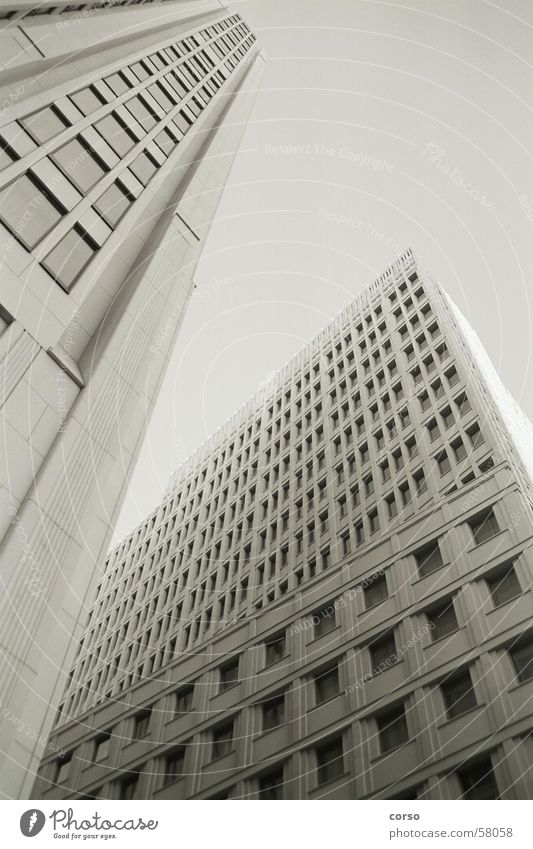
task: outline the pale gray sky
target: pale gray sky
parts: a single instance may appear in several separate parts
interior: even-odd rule
[[[232,5],[251,25],[268,56],[266,74],[196,276],[198,295],[189,308],[117,529],[122,537],[158,503],[174,468],[409,244],[440,280],[477,331],[506,386],[533,418],[531,331],[532,322],[533,158],[533,4],[527,0],[411,0],[405,3],[370,0],[250,0]]]

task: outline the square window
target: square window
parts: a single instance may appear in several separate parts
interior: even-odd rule
[[[477,706],[477,702],[469,670],[465,671],[446,680],[440,685],[446,708],[448,719],[457,717]]]
[[[99,247],[82,228],[77,225],[65,235],[42,261],[42,265],[63,288],[69,291],[85,267],[91,260]]]
[[[158,166],[147,152],[143,151],[137,157],[130,165],[129,168],[141,183],[146,186],[153,176],[156,171]]]
[[[443,561],[438,540],[430,543],[417,551],[414,555],[420,577],[423,577],[434,572],[443,566]]]
[[[522,590],[513,565],[511,564],[497,570],[498,571],[487,579],[487,583],[495,606],[503,604],[521,594]]]
[[[62,287],[69,291],[71,287],[97,251],[98,247],[80,226],[74,226],[58,243],[45,258],[42,262],[43,267],[47,270]]]
[[[94,204],[94,208],[106,222],[110,227],[114,228],[134,200],[118,180],[102,194]]]
[[[28,131],[35,141],[42,144],[46,142],[64,130],[69,124],[54,106],[50,106],[22,120],[21,123]]]
[[[115,96],[118,97],[128,91],[131,85],[122,72],[118,72],[106,78],[105,77],[105,82],[109,87]]]
[[[490,509],[480,514],[468,521],[471,530],[476,544],[476,546],[488,540],[500,532],[500,529],[493,511],[494,510]]]
[[[432,640],[434,641],[447,636],[458,629],[458,624],[454,606],[453,599],[449,599],[427,613],[428,623],[432,632]]]
[[[55,225],[67,211],[48,193],[46,188],[37,181],[26,174],[20,177],[0,191],[0,217],[3,222],[12,233],[16,233],[18,237],[27,248],[32,249]]]
[[[125,105],[128,110],[138,122],[145,132],[149,132],[154,127],[157,122],[156,119],[141,96],[134,96],[131,100],[127,101]]]
[[[85,116],[90,114],[103,105],[103,102],[95,89],[91,86],[88,87],[70,95],[72,101]]]
[[[107,115],[96,123],[95,127],[103,138],[114,150],[119,157],[125,156],[133,147],[136,141],[131,134],[125,127],[123,123],[118,120],[114,113]]]
[[[100,160],[96,157],[77,139],[73,139],[54,152],[51,158],[80,191],[85,194],[102,178],[108,169],[104,167]]]
[[[455,456],[456,462],[460,462],[464,460],[468,456],[466,448],[462,440],[460,438],[455,440],[451,444],[453,451]]]

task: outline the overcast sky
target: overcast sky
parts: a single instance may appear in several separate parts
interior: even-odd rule
[[[247,20],[268,56],[266,74],[196,276],[197,296],[189,308],[117,529],[116,538],[123,536],[158,503],[173,469],[408,245],[446,288],[479,335],[506,386],[533,418],[531,337],[533,241],[533,125],[532,110],[533,3],[528,0],[411,0],[405,3],[376,0],[250,0],[230,5]]]

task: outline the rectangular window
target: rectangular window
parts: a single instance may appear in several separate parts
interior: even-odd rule
[[[102,194],[94,204],[94,208],[102,217],[110,227],[114,228],[132,203],[134,199],[122,185],[120,181],[116,181]]]
[[[446,452],[444,451],[435,458],[437,462],[439,469],[440,475],[443,476],[449,472],[451,468],[451,464],[448,456]]]
[[[212,760],[223,755],[227,754],[233,750],[233,721],[220,726],[213,731],[212,746]]]
[[[239,659],[237,658],[223,665],[220,669],[220,693],[232,687],[238,683],[239,679]]]
[[[435,641],[448,635],[457,630],[458,626],[453,600],[454,599],[450,599],[434,608],[427,613],[428,622],[432,631],[432,640]]]
[[[449,719],[459,716],[477,706],[477,702],[469,670],[465,671],[445,681],[440,685],[447,711],[447,715]]]
[[[179,746],[166,755],[164,763],[164,778],[163,782],[165,786],[175,781],[183,775],[184,769],[185,754],[186,752],[185,746]]]
[[[269,800],[279,800],[283,799],[283,791],[284,781],[283,766],[275,771],[262,776],[259,779],[259,790],[258,794],[260,799]]]
[[[149,132],[157,123],[156,119],[141,96],[134,96],[131,100],[127,101],[125,105],[128,110],[138,122],[145,132]]]
[[[427,489],[427,485],[425,476],[423,471],[420,470],[413,474],[413,478],[415,482],[416,490],[419,495],[424,493]]]
[[[384,573],[378,574],[369,577],[362,585],[365,605],[365,609],[368,609],[379,603],[388,597],[388,590],[386,576]]]
[[[339,691],[339,682],[338,663],[333,666],[315,675],[314,679],[315,683],[315,700],[318,705],[338,695]]]
[[[111,732],[107,731],[97,736],[94,742],[94,753],[93,758],[95,762],[101,761],[108,756],[111,737]]]
[[[371,663],[372,675],[378,675],[385,671],[398,661],[394,631],[380,637],[369,645]]]
[[[146,186],[153,176],[156,171],[158,166],[150,155],[146,151],[142,151],[130,165],[130,169],[140,182],[145,186]]]
[[[414,554],[418,570],[419,576],[423,577],[434,572],[443,566],[443,561],[438,541],[435,541],[425,546]]]
[[[467,434],[470,438],[473,447],[476,448],[484,443],[484,438],[482,433],[477,423],[476,423],[466,430]]]
[[[54,780],[56,784],[61,784],[67,780],[69,776],[73,756],[72,752],[70,752],[57,759],[55,766],[55,778]]]
[[[332,603],[318,611],[313,615],[314,633],[314,637],[315,639],[331,632],[336,628],[336,611]]]
[[[521,594],[522,590],[513,565],[511,564],[501,568],[487,579],[487,583],[495,606],[503,604]]]
[[[377,717],[378,731],[381,753],[385,753],[394,749],[408,741],[408,732],[404,706],[403,704],[390,711]]]
[[[119,157],[125,156],[133,147],[136,142],[130,131],[126,129],[123,123],[117,119],[113,113],[106,116],[96,123],[95,127],[101,135],[113,149]]]
[[[22,119],[21,123],[34,139],[37,143],[44,143],[64,130],[69,124],[53,105],[43,109],[32,115]]]
[[[467,456],[467,451],[462,439],[458,438],[451,443],[451,446],[453,450],[456,462],[461,463]]]
[[[80,226],[77,225],[66,233],[66,234],[42,261],[43,266],[65,290],[69,291],[72,286],[87,265],[91,260],[98,249],[97,245]]]
[[[262,707],[262,729],[265,731],[275,728],[283,724],[285,720],[285,696],[281,695],[264,703]]]
[[[81,143],[79,139],[73,139],[54,152],[51,158],[80,191],[85,194],[101,179],[108,170],[98,158]]]
[[[493,509],[489,509],[469,520],[468,522],[477,546],[478,545],[488,540],[500,531]]]
[[[175,701],[174,712],[176,716],[180,716],[192,710],[193,709],[194,687],[192,686],[180,688],[175,694]]]
[[[461,798],[472,800],[494,800],[499,798],[499,793],[490,758],[485,758],[484,760],[478,761],[474,764],[463,767],[457,772],[462,791]]]
[[[429,435],[431,441],[435,441],[440,435],[439,429],[436,420],[432,420],[432,421],[428,423],[427,428]]]
[[[533,677],[533,639],[530,635],[528,638],[520,641],[514,645],[508,650],[518,678],[521,683],[531,680]]]
[[[12,233],[16,233],[21,242],[30,250],[55,226],[67,210],[54,198],[48,193],[47,189],[26,173],[0,191],[0,218]]]
[[[317,762],[317,780],[319,785],[336,779],[344,774],[344,762],[342,737],[339,737],[319,747],[315,750]]]
[[[149,731],[150,727],[151,713],[152,713],[151,709],[147,709],[136,714],[134,718],[133,739],[142,739]]]
[[[368,514],[369,527],[371,535],[375,533],[379,530],[380,526],[379,522],[379,518],[377,510],[375,510]]]
[[[132,772],[124,777],[120,782],[119,789],[119,798],[122,800],[131,800],[136,798],[136,794],[139,782],[139,772]]]
[[[159,134],[155,136],[154,140],[165,156],[169,156],[174,150],[176,148],[177,142],[167,129],[163,129]]]
[[[72,101],[85,116],[90,114],[103,105],[103,101],[99,96],[96,89],[91,86],[88,87],[70,95]]]
[[[270,639],[265,643],[266,655],[266,666],[273,664],[285,656],[286,644],[285,632]]]
[[[118,72],[106,78],[105,77],[105,82],[109,87],[115,96],[119,97],[130,89],[131,85],[122,72]]]

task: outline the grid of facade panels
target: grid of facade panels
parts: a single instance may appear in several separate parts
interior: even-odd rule
[[[62,288],[69,291],[109,237],[131,205],[140,196],[163,163],[174,153],[185,134],[191,131],[197,118],[250,49],[256,38],[238,15],[232,15],[155,51],[147,51],[103,77],[2,128],[0,135],[0,220],[16,240],[32,253],[35,259]]]
[[[172,798],[466,798],[527,797],[532,789],[529,767],[533,665],[530,586],[532,574],[530,493],[517,457],[486,386],[477,374],[440,287],[419,270],[408,251],[178,472],[162,505],[110,555],[60,713],[53,741],[63,754],[44,761],[36,792],[53,797]]]

